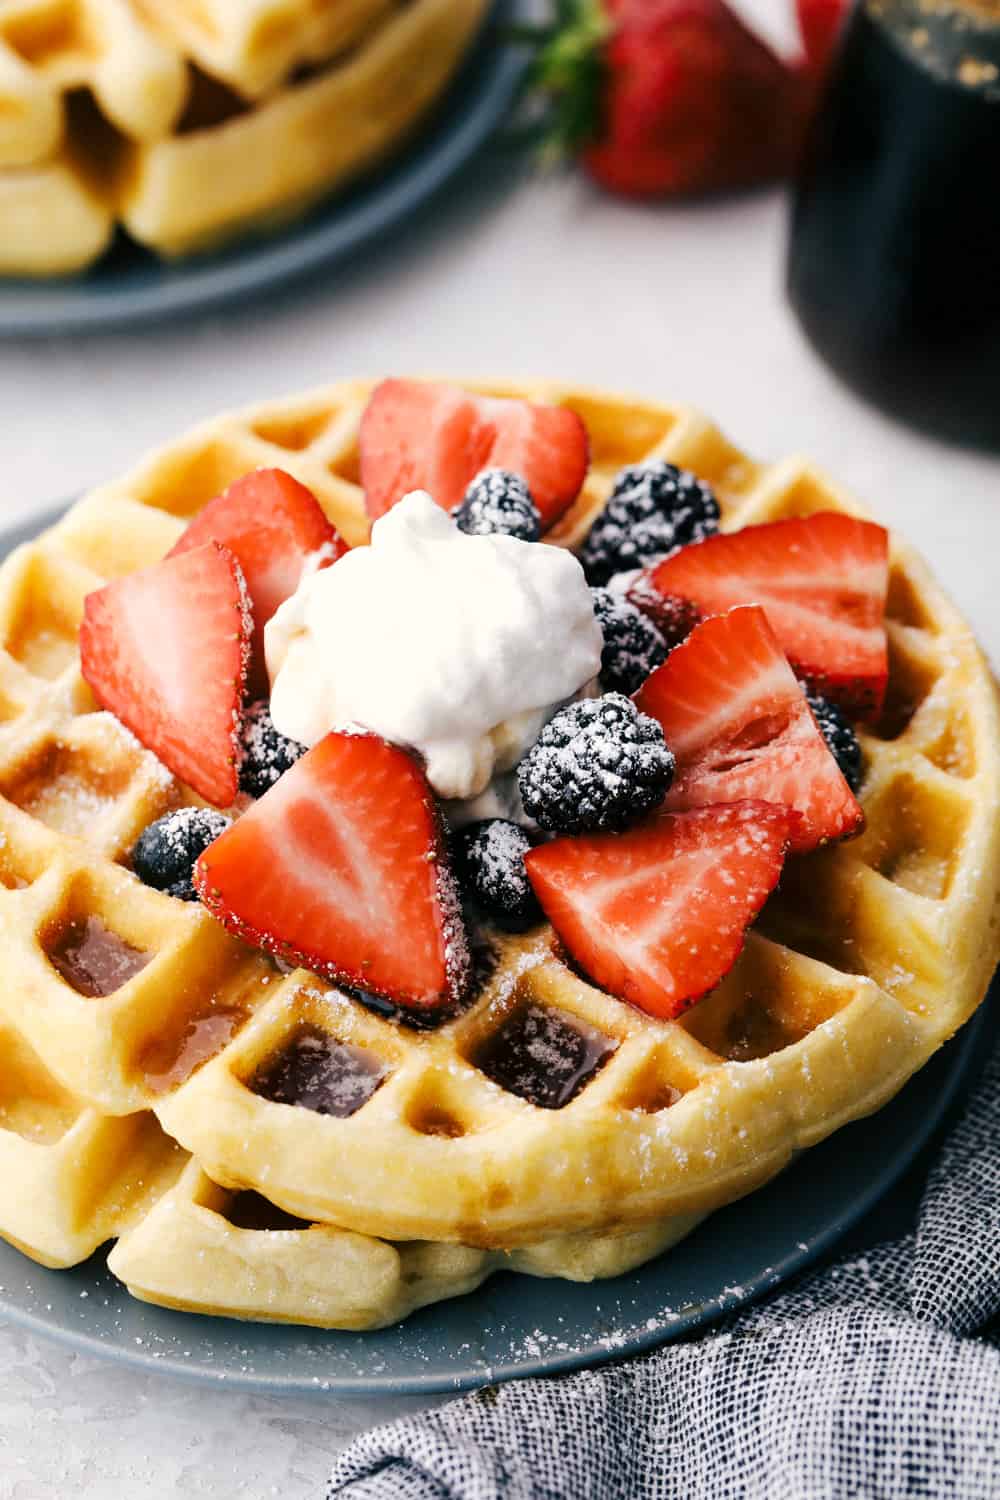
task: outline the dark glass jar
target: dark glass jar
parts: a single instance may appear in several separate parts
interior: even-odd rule
[[[895,415],[957,441],[1000,450],[1000,0],[862,0],[851,19],[816,127],[793,205],[787,292],[806,333],[817,350],[847,382]]]

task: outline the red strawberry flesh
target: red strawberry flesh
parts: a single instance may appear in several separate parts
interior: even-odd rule
[[[605,0],[614,28],[604,50],[602,117],[598,138],[584,151],[584,163],[591,174],[609,190],[627,195],[644,196],[711,192],[780,177],[789,172],[798,152],[802,129],[797,79],[721,0]]]
[[[796,0],[796,12],[804,49],[806,66],[821,78],[832,56],[838,36],[849,8],[846,0]]]
[[[216,807],[229,807],[238,793],[239,718],[245,687],[252,620],[241,570],[230,550],[214,542],[115,581],[87,597],[80,634],[82,672],[102,706],[112,712],[170,771]]]
[[[375,521],[414,488],[427,490],[439,505],[450,511],[462,501],[468,485],[486,467],[500,467],[523,477],[541,514],[542,530],[549,529],[575,499],[586,477],[590,453],[586,431],[578,415],[566,408],[506,398],[480,396],[447,384],[390,378],[378,385],[366,408],[360,428],[360,468],[368,513]]]
[[[572,958],[604,989],[652,1015],[672,1019],[716,986],[736,961],[744,945],[746,931],[778,881],[797,818],[796,813],[756,800],[679,812],[660,812],[629,832],[560,839],[533,849],[525,857],[532,885],[548,917]]]
[[[296,591],[307,563],[316,558],[320,567],[330,566],[348,549],[310,490],[286,472],[276,469],[260,469],[246,474],[208,504],[187,529],[169,555],[176,556],[212,540],[230,547],[242,568],[253,607],[254,633],[251,693],[265,697],[269,691],[264,656],[264,628],[282,603]]]
[[[778,641],[797,674],[850,713],[878,714],[884,697],[889,667],[884,616],[888,579],[888,535],[883,527],[838,512],[818,512],[813,515],[743,528],[683,548],[651,569],[645,581],[664,595],[676,595],[691,601],[704,617],[744,604],[763,605]]]
[[[468,956],[439,815],[421,767],[408,752],[371,735],[333,732],[318,744],[199,858],[194,879],[202,900],[223,925],[244,940],[331,979],[413,1008],[437,1007],[458,999],[467,978]]]
[[[675,779],[664,806],[673,810],[758,798],[795,809],[802,819],[792,835],[791,851],[802,854],[822,843],[859,831],[864,813],[845,780],[814,719],[801,686],[793,674],[761,607],[741,607],[705,621],[652,673],[634,697],[639,708],[659,721],[677,761]]]

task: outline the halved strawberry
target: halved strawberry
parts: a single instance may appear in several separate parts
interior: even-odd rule
[[[82,672],[100,702],[174,773],[207,801],[221,808],[231,805],[238,792],[239,724],[249,658],[252,619],[242,572],[231,551],[214,541],[179,556],[114,581],[86,599],[80,638]]]
[[[360,428],[360,465],[367,510],[374,521],[413,489],[425,489],[447,511],[461,502],[468,484],[486,467],[497,467],[517,473],[524,479],[540,512],[543,532],[550,528],[576,498],[587,474],[590,444],[580,416],[565,408],[513,399],[479,396],[447,384],[390,378],[377,387],[366,408]]]
[[[183,534],[170,555],[177,556],[212,539],[231,548],[243,571],[255,615],[251,691],[254,697],[269,695],[264,652],[264,627],[283,602],[297,590],[306,563],[317,557],[319,567],[331,566],[348,548],[309,489],[281,469],[257,469],[236,480],[227,490],[208,503]]]
[[[637,707],[660,722],[666,741],[676,758],[676,775],[664,806],[673,810],[758,798],[794,809],[803,815],[791,841],[792,852],[803,853],[826,841],[858,831],[865,817],[828,747],[762,608],[750,605],[706,620],[650,675],[635,695]]]
[[[690,600],[705,617],[744,604],[762,604],[778,640],[796,672],[816,690],[855,714],[879,712],[889,674],[884,615],[888,578],[888,535],[883,527],[841,513],[821,512],[812,515],[744,528],[685,547],[650,570],[647,581],[661,593]]]
[[[623,833],[564,838],[531,850],[525,857],[531,883],[547,916],[571,955],[601,987],[651,1014],[671,1019],[710,991],[732,967],[744,945],[746,931],[778,881],[798,815],[790,810],[754,800],[676,813],[659,811],[638,827]]]
[[[468,954],[439,814],[420,764],[408,752],[372,735],[331,732],[198,859],[194,883],[204,903],[226,928],[249,942],[330,978],[410,1007],[431,1008],[458,998],[468,975]]]

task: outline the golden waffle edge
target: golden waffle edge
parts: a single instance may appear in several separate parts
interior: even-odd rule
[[[285,82],[295,69],[320,64],[349,50],[390,10],[396,0],[196,0],[135,0],[139,13],[148,18],[154,30],[181,53],[195,61],[206,73],[222,80],[248,99],[258,99]]]
[[[238,1314],[370,1326],[406,1311],[393,1272],[381,1303],[360,1311],[314,1289],[312,1309],[271,1292],[263,1266],[231,1295],[239,1307],[217,1306],[226,1275],[201,1285],[195,1270],[218,1231],[204,1194],[255,1190],[294,1217],[398,1241],[452,1242],[470,1259],[448,1262],[458,1291],[493,1267],[471,1247],[505,1250],[560,1236],[547,1266],[567,1275],[566,1234],[599,1241],[647,1227],[649,1255],[706,1213],[763,1183],[801,1149],[886,1101],[978,1005],[998,956],[1000,740],[994,683],[967,627],[910,549],[894,543],[889,615],[892,666],[888,706],[879,727],[865,735],[867,831],[862,838],[792,866],[730,977],[678,1023],[655,1021],[592,989],[562,964],[546,931],[503,941],[499,968],[472,1007],[434,1034],[409,1031],[305,974],[282,975],[223,935],[206,914],[142,888],[120,863],[144,822],[187,795],[107,715],[96,715],[77,668],[74,633],[85,593],[106,578],[158,559],[204,501],[254,465],[280,464],[312,487],[347,538],[357,544],[367,531],[357,480],[357,426],[370,386],[357,381],[217,419],[152,457],[121,481],[88,495],[55,529],[7,562],[0,576],[0,795],[0,962],[21,980],[0,1007],[2,1026],[45,1067],[11,1075],[0,1141],[28,1138],[24,1108],[64,1095],[110,1132],[127,1132],[149,1107],[197,1161],[115,1252],[116,1270],[143,1296]],[[581,413],[592,435],[593,465],[580,501],[558,530],[564,543],[581,536],[621,465],[659,454],[692,468],[716,486],[728,526],[853,504],[802,460],[763,466],[745,458],[696,412],[540,383],[476,388],[566,402]],[[512,1010],[528,1002],[565,1011],[617,1043],[614,1055],[565,1109],[542,1111],[492,1084],[471,1061]],[[350,1119],[332,1119],[264,1100],[245,1086],[305,1022],[377,1057],[389,1075]],[[113,996],[88,1000],[62,981],[47,958],[67,930],[93,916],[151,960]],[[177,1230],[177,1273],[172,1279],[151,1261],[152,1232],[169,1213]],[[254,1253],[269,1265],[293,1242],[265,1233]],[[319,1259],[338,1286],[342,1243]],[[4,1208],[0,1230],[32,1251]],[[305,1236],[310,1266],[319,1248],[315,1230],[289,1230]],[[166,1177],[176,1178],[179,1155],[165,1142]],[[100,1229],[117,1234],[128,1216],[110,1217]]]

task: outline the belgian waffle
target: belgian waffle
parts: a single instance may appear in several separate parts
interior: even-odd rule
[[[136,239],[166,257],[196,252],[249,228],[262,230],[286,221],[378,160],[411,130],[447,85],[485,13],[488,0],[333,0],[307,5],[304,0],[214,0],[198,7],[159,0],[0,0],[0,274],[52,275],[83,268],[101,255],[117,222]]]
[[[885,1102],[971,1014],[983,995],[1000,949],[1000,727],[994,682],[968,628],[911,550],[894,541],[889,602],[890,686],[883,718],[864,734],[866,834],[791,864],[735,968],[711,995],[674,1023],[652,1019],[600,992],[570,969],[548,929],[493,940],[493,963],[468,1007],[435,1030],[419,1031],[302,972],[283,973],[221,932],[204,912],[143,888],[127,870],[127,851],[142,825],[191,797],[107,715],[98,714],[79,673],[75,633],[87,591],[160,558],[206,501],[253,466],[283,466],[308,485],[352,545],[368,535],[358,476],[358,424],[371,386],[355,382],[216,419],[80,502],[54,529],[12,557],[0,572],[0,963],[19,980],[0,1004],[1,1023],[43,1062],[52,1084],[98,1116],[148,1120],[148,1110],[197,1162],[115,1254],[115,1267],[139,1294],[177,1305],[358,1327],[405,1313],[411,1265],[454,1267],[453,1290],[464,1290],[499,1262],[475,1253],[532,1248],[559,1275],[604,1241],[653,1254],[708,1212],[764,1183],[798,1151]],[[591,433],[592,466],[580,498],[551,539],[572,546],[584,535],[622,465],[658,456],[692,469],[716,488],[727,528],[825,509],[860,509],[804,461],[761,465],[741,454],[696,412],[543,384],[475,388],[570,405]],[[269,1083],[305,1040],[351,1074],[352,1113],[340,1117],[278,1102]],[[530,1010],[572,1055],[565,1089],[534,1103],[504,1067],[505,1049]],[[384,1296],[351,1301],[339,1269],[350,1263],[340,1231],[383,1239]],[[123,968],[114,993],[89,997],[58,971],[89,931]],[[252,1191],[303,1223],[283,1234],[231,1224],[226,1205]],[[299,1258],[311,1292],[297,1300],[281,1280],[284,1247]],[[411,1262],[412,1242],[461,1247],[461,1256]],[[173,1234],[178,1254],[170,1266],[155,1247]],[[227,1242],[225,1226],[259,1240]]]

